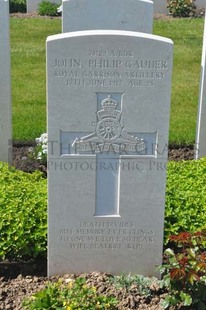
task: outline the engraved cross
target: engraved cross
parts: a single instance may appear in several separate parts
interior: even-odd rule
[[[97,93],[97,117],[96,121],[95,132],[74,139],[72,145],[76,154],[96,154],[96,203],[95,216],[119,216],[119,205],[120,183],[121,178],[120,174],[121,168],[121,158],[125,155],[129,155],[139,153],[146,149],[145,141],[127,132],[122,121],[122,93],[117,93],[113,94]]]

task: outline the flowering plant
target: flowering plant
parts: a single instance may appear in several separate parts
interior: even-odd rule
[[[35,141],[37,145],[31,150],[32,156],[33,157],[38,160],[42,162],[42,163],[46,163],[47,159],[48,148],[47,143],[48,145],[48,140],[47,133],[43,133],[40,137],[36,138]]]
[[[58,13],[62,13],[62,5],[58,7],[57,10]]]
[[[195,15],[195,13],[196,9],[195,0],[167,0],[168,5],[167,6],[169,10],[169,13],[174,17],[191,17]]]

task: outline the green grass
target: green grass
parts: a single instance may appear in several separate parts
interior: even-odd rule
[[[40,18],[28,19],[11,18],[12,84],[13,110],[13,136],[14,140],[32,140],[37,137],[42,133],[46,131],[46,81],[45,52],[45,42],[48,35],[56,34],[61,32],[61,19],[44,19]],[[164,20],[160,19],[154,21],[154,34],[171,38],[174,42],[174,63],[172,93],[171,119],[170,128],[170,144],[193,144],[195,140],[195,135],[199,87],[200,69],[203,31],[203,19],[178,19]]]
[[[171,116],[170,125],[170,136],[169,140],[171,144],[193,144],[195,140],[195,136],[197,115],[197,111],[199,91],[200,72],[201,66],[202,41],[203,37],[203,26],[204,22],[203,19],[173,19],[169,20],[155,20],[154,25],[154,33],[163,36],[171,38],[174,43],[174,54],[173,71],[172,92]]]
[[[45,43],[48,35],[56,34],[61,32],[61,19],[46,19],[38,18],[34,19],[12,18],[11,21],[11,52],[12,74],[12,91],[13,113],[13,140],[32,140],[37,137],[42,133],[46,131],[46,84]]]

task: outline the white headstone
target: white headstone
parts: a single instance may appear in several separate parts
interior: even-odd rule
[[[79,0],[63,0],[62,25],[62,32],[70,32],[75,31],[103,29],[112,30],[112,29],[119,30],[135,31],[148,33],[152,33],[153,21],[153,2],[149,0]]]
[[[169,12],[169,11],[167,7],[168,3],[167,0],[156,0],[152,1],[154,2],[154,13],[157,14],[168,14]]]
[[[27,13],[29,13],[37,11],[40,3],[43,1],[41,0],[27,0]],[[61,4],[61,0],[52,0],[49,2],[54,3]]]
[[[203,39],[202,57],[201,62],[201,71],[200,82],[199,99],[198,114],[197,121],[196,134],[195,155],[195,159],[197,159],[206,156],[206,22],[205,20]]]
[[[0,161],[9,162],[10,160],[11,127],[11,84],[10,61],[10,31],[9,26],[10,28],[9,15],[9,0],[0,0],[0,69],[1,67],[0,74]]]
[[[162,253],[166,170],[170,103],[173,44],[171,40],[147,34],[124,31],[97,30],[68,33],[49,37],[47,41],[48,129],[49,150],[48,159],[49,196],[48,269],[49,276],[56,274],[88,272],[94,270],[116,274],[129,272],[147,275],[157,275],[156,266],[161,264]]]
[[[195,5],[199,8],[206,8],[206,1],[204,0],[196,0]]]

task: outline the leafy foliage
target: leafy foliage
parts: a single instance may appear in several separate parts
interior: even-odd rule
[[[170,234],[178,234],[179,232],[186,231],[194,232],[199,230],[205,226],[206,220],[206,158],[194,161],[168,162],[167,181],[166,198],[165,221],[165,241],[167,242]]]
[[[147,297],[152,296],[153,293],[151,287],[152,289],[153,284],[155,283],[160,286],[161,285],[161,281],[158,281],[157,278],[153,277],[147,277],[140,275],[127,275],[123,274],[119,276],[114,276],[110,278],[111,283],[113,283],[118,290],[121,290],[122,288],[126,288],[127,291],[131,286],[135,286],[134,285],[138,287],[138,293]]]
[[[195,1],[196,0],[168,0],[168,7],[169,11],[172,15],[174,17],[189,17],[194,16],[196,8]]]
[[[32,174],[25,173],[14,169],[6,164],[0,162],[0,242],[0,259],[14,259],[31,257],[35,257],[40,254],[45,256],[46,250],[46,234],[47,228],[46,209],[47,205],[46,200],[46,181],[40,172],[36,172]]]
[[[39,15],[56,16],[60,15],[58,11],[59,5],[60,4],[53,3],[49,1],[45,0],[43,0],[43,1],[39,3],[38,12]]]
[[[110,309],[110,310],[115,309],[115,306],[118,302],[115,297],[102,295],[98,293],[95,287],[92,287],[87,284],[85,279],[80,277],[74,280],[70,279],[70,281],[65,285],[60,281],[56,283],[50,284],[43,290],[37,293],[30,298],[24,301],[23,305],[25,309],[32,310],[53,309],[64,310],[71,310],[86,309],[90,310],[101,309],[103,310]]]
[[[174,250],[170,248],[165,250],[165,256],[166,260],[161,269],[164,275],[163,280],[164,284],[169,288],[169,294],[164,301],[163,305],[165,309],[171,305],[173,306],[182,304],[184,306],[192,306],[196,309],[202,310],[206,309],[206,252],[205,248],[206,242],[206,231],[202,231],[194,233],[183,232],[176,235],[172,235],[169,239],[173,246]]]
[[[11,0],[9,1],[10,13],[22,12],[20,13],[26,13],[26,0]]]

